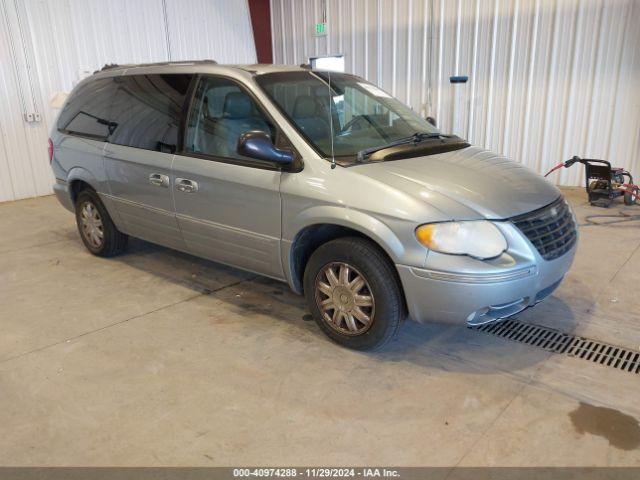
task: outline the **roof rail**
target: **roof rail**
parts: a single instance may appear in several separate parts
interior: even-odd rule
[[[96,70],[94,73],[107,70],[119,68],[131,68],[153,66],[177,65],[184,64],[217,64],[219,63],[212,59],[201,59],[199,60],[180,60],[176,61],[156,62],[151,63],[131,64],[124,64],[122,65],[114,63],[109,64],[105,64],[100,70]]]
[[[97,71],[102,71],[120,67],[121,66],[115,63],[110,63],[112,64],[106,64],[99,70]]]

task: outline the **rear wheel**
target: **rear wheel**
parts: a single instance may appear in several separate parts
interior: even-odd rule
[[[365,239],[354,237],[335,239],[323,245],[313,253],[306,266],[304,277],[304,291],[309,308],[315,320],[325,334],[338,343],[347,347],[360,350],[372,350],[382,346],[395,336],[406,315],[403,297],[394,267],[376,245]]]
[[[76,220],[81,239],[88,250],[93,254],[98,256],[107,257],[116,255],[124,250],[128,239],[127,235],[123,234],[116,228],[107,211],[96,192],[87,189],[80,192],[78,195],[75,206],[76,214]]]
[[[629,192],[625,193],[624,196],[624,204],[627,205],[633,205],[635,204],[637,200],[637,196],[640,192],[638,188],[634,188],[636,189],[633,189],[633,193]]]

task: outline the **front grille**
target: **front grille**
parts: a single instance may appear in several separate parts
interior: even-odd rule
[[[573,247],[577,240],[577,231],[573,216],[568,205],[562,197],[551,204],[538,210],[512,218],[511,220],[536,248],[542,257],[546,260],[553,260],[563,255]]]

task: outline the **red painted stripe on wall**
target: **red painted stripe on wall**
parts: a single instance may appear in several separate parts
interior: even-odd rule
[[[258,63],[273,63],[271,31],[270,10],[270,0],[248,0],[255,45]]]

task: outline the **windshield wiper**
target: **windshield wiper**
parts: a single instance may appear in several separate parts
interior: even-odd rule
[[[455,136],[451,135],[447,135],[439,133],[417,132],[413,134],[413,135],[401,138],[380,146],[366,148],[357,152],[357,161],[360,162],[364,161],[370,155],[378,151],[400,145],[412,143],[416,145],[421,142],[428,139],[443,138],[451,138]]]

